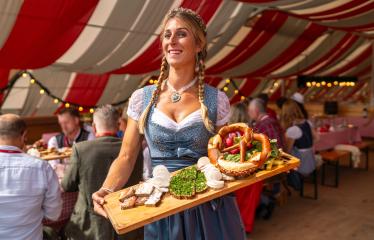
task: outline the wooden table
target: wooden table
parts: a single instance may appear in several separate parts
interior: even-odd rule
[[[157,207],[151,207],[141,206],[125,210],[121,210],[119,204],[119,200],[118,200],[121,190],[114,193],[110,194],[105,197],[106,203],[104,207],[114,228],[118,234],[123,234],[158,220],[209,201],[227,194],[234,191],[262,180],[266,179],[283,172],[286,172],[299,166],[300,160],[285,153],[281,159],[289,159],[284,165],[275,167],[271,170],[266,170],[260,171],[250,176],[230,182],[226,182],[224,189],[216,190],[210,189],[204,193],[198,194],[192,199],[186,199],[180,200],[173,197],[168,194],[165,195]]]

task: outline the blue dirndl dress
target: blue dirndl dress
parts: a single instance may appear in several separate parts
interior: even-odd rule
[[[203,239],[214,240],[233,239],[238,240],[245,239],[245,232],[235,197],[232,193],[227,195],[165,218],[145,226],[144,231],[144,239],[175,240],[180,240],[189,239],[194,240]],[[145,129],[145,136],[149,147],[152,160],[152,167],[162,164],[166,166],[170,172],[195,164],[200,157],[207,155],[207,143],[212,134],[207,131],[202,121],[199,121],[178,130],[169,129],[158,124],[150,120],[154,110],[154,105],[151,109]],[[207,85],[205,87],[205,103],[209,112],[209,117],[215,124],[217,113],[217,96],[218,90]],[[144,92],[143,111],[150,101],[154,86],[149,86],[144,88]]]

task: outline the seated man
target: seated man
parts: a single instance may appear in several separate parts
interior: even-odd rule
[[[56,136],[52,137],[48,142],[48,148],[57,148],[70,147],[76,142],[78,142],[95,139],[94,135],[81,126],[79,111],[77,109],[69,108],[64,108],[59,111],[57,115],[59,124],[61,128],[62,132]],[[58,160],[53,160],[48,162],[53,166],[60,162]]]
[[[42,239],[42,221],[43,217],[53,220],[56,220],[60,215],[62,204],[58,179],[54,171],[47,162],[25,154],[22,150],[25,146],[26,128],[26,124],[19,116],[12,114],[0,115],[0,239]]]
[[[113,106],[107,105],[95,110],[93,117],[93,128],[96,134],[95,140],[74,144],[69,168],[67,169],[61,184],[65,191],[79,191],[78,199],[73,212],[65,230],[68,239],[113,239],[114,235],[114,231],[109,220],[94,213],[91,195],[101,187],[112,163],[118,155],[121,147],[121,140],[116,134],[119,128],[119,114]],[[127,185],[132,185],[136,184],[141,180],[142,172],[142,157],[140,153],[132,173]],[[140,229],[133,233],[134,238],[142,236],[135,236],[143,231]]]
[[[59,124],[63,132],[56,136],[51,138],[48,142],[48,148],[53,148],[51,147],[57,148],[70,147],[76,142],[78,142],[95,139],[94,135],[82,127],[81,128],[80,118],[78,110],[71,108],[64,108],[59,111],[57,115]]]

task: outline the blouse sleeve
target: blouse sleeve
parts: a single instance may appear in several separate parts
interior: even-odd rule
[[[286,137],[290,138],[295,140],[300,138],[302,136],[302,132],[300,128],[297,126],[291,126],[293,127],[289,127],[286,131]]]
[[[144,91],[142,88],[137,90],[131,95],[128,106],[127,113],[128,117],[132,118],[133,120],[138,121],[142,112],[143,103],[144,95]]]
[[[216,125],[219,126],[225,125],[229,120],[230,116],[230,104],[229,100],[227,96],[224,92],[220,91],[218,91],[217,100],[217,118]]]

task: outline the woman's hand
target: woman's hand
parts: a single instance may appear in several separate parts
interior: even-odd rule
[[[94,206],[94,211],[98,214],[106,218],[108,218],[108,217],[103,207],[103,205],[105,202],[104,197],[110,193],[108,191],[101,188],[99,190],[92,194],[92,198]]]

